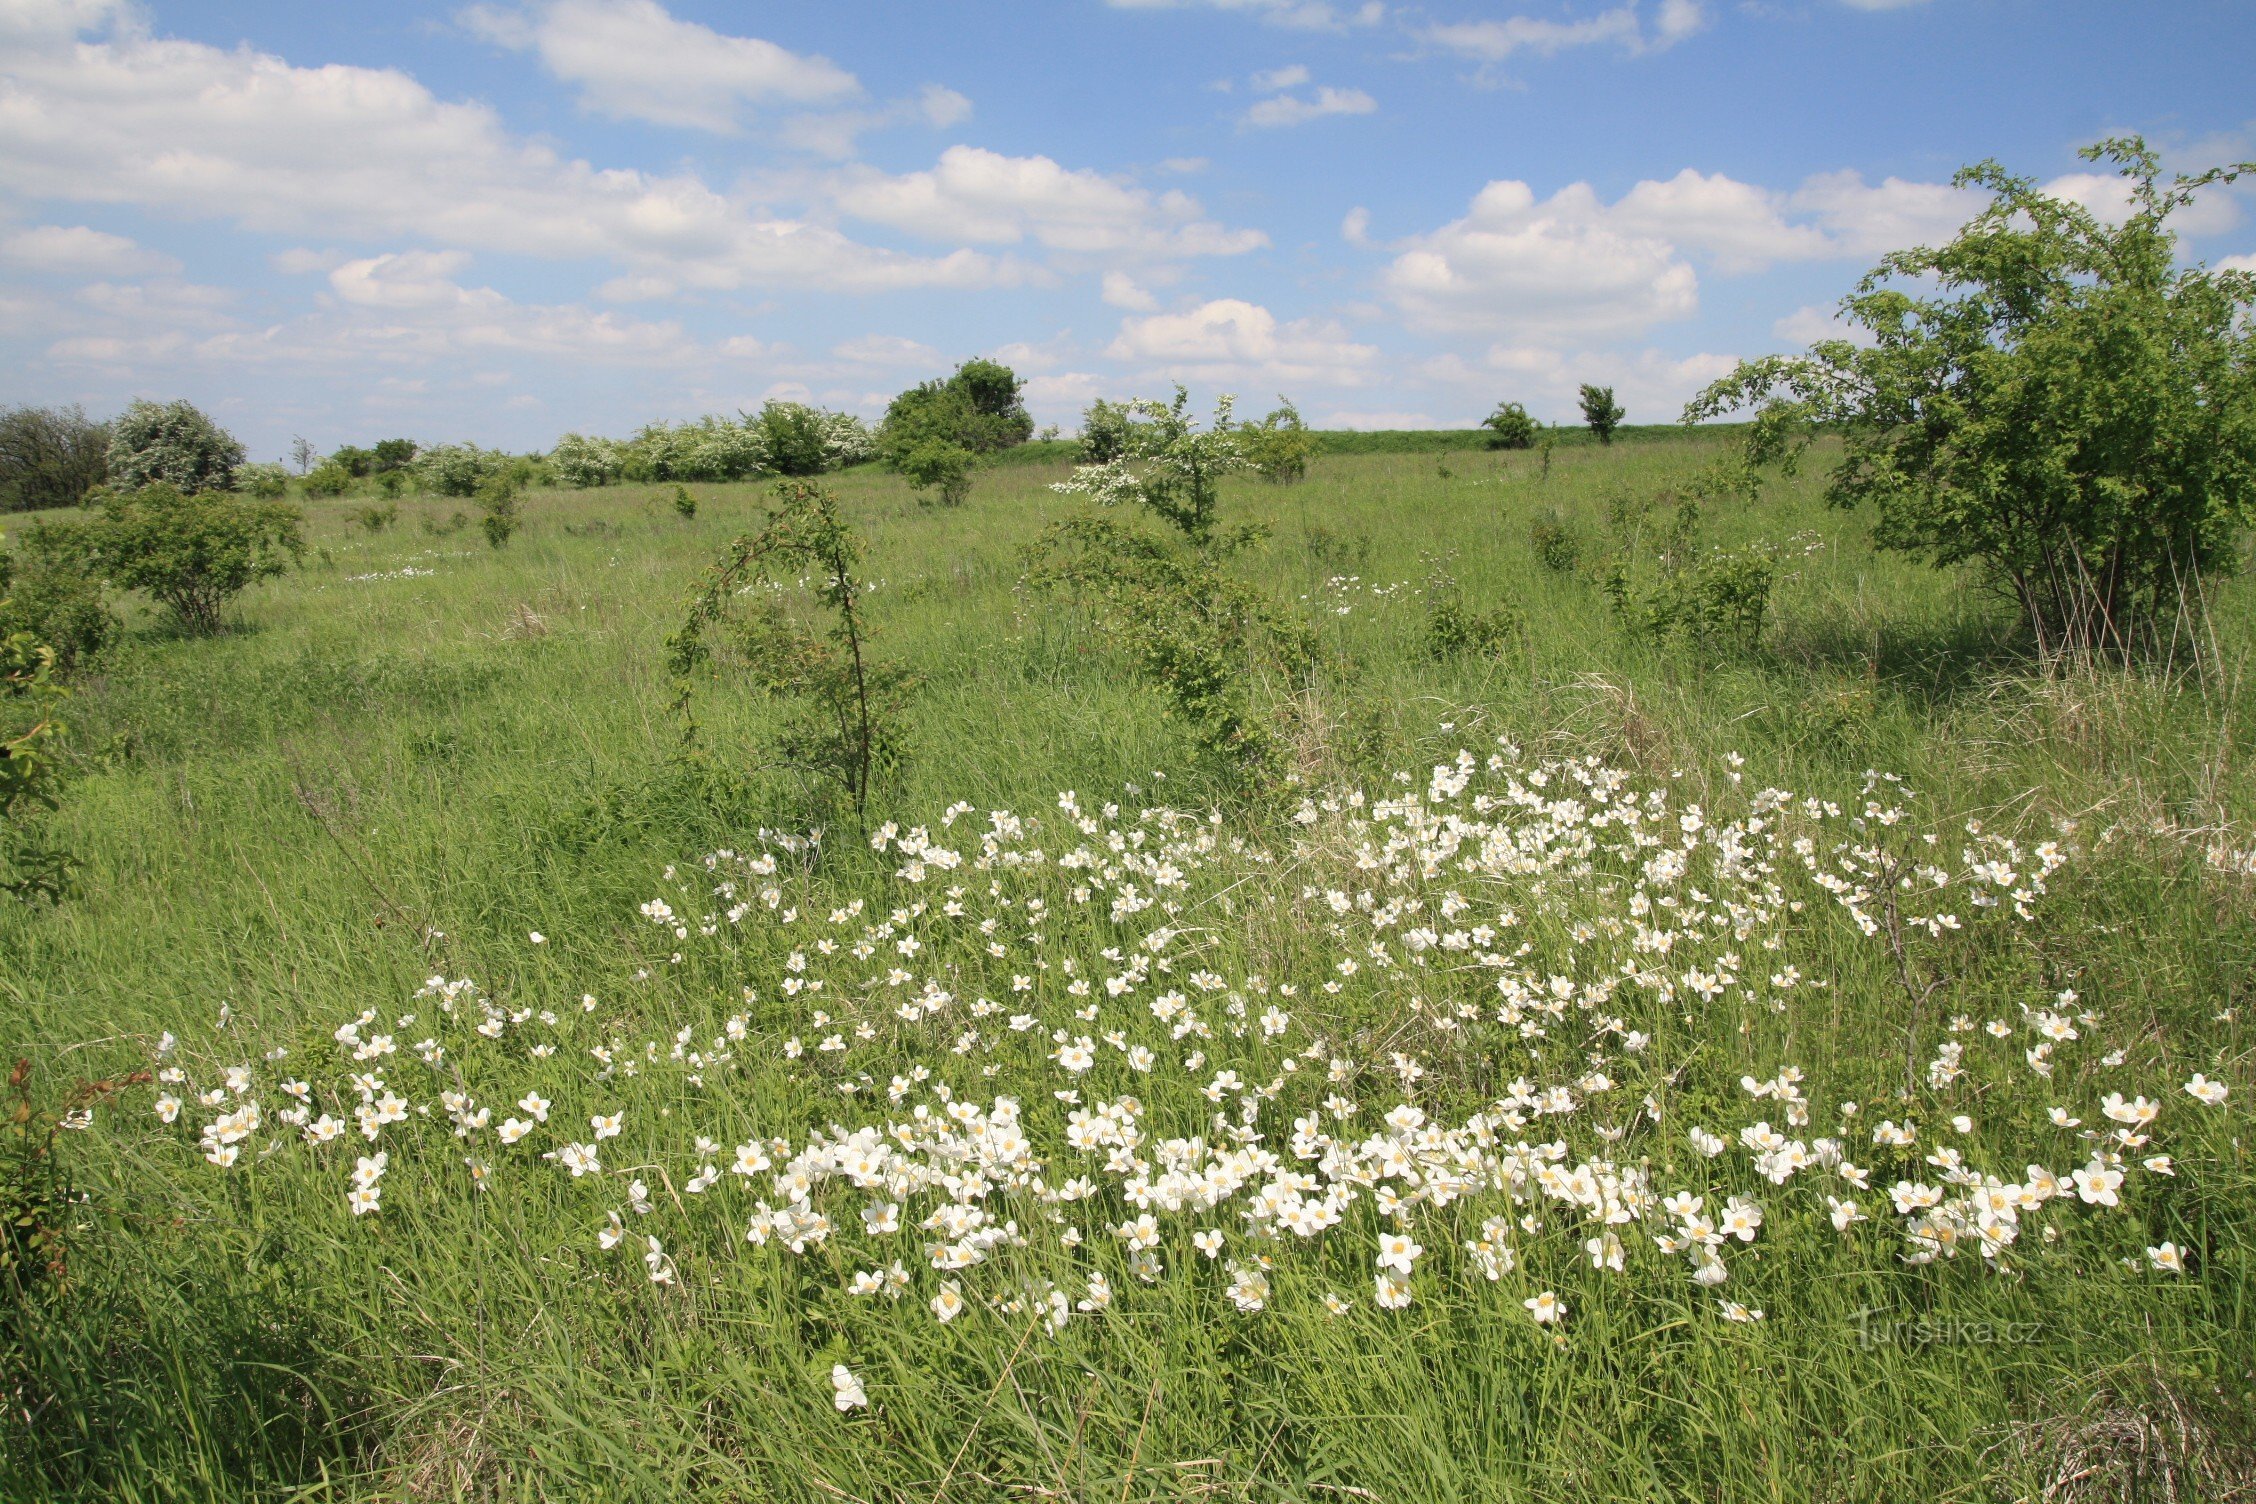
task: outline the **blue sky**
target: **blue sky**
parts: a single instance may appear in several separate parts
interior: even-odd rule
[[[356,4],[0,0],[0,402],[78,402],[106,414],[134,395],[191,397],[271,458],[301,433],[323,448],[395,435],[542,449],[567,429],[607,433],[786,396],[875,415],[899,388],[984,353],[1018,368],[1039,421],[1067,427],[1094,396],[1233,391],[1256,414],[1284,393],[1323,426],[1466,425],[1507,397],[1563,418],[1582,379],[1615,384],[1634,421],[1662,420],[1736,357],[1806,344],[1862,269],[1887,248],[1945,237],[1972,205],[1947,185],[1956,166],[1990,156],[2106,213],[2114,200],[2074,151],[2102,134],[2142,132],[2180,169],[2256,157],[2256,6],[2207,0],[2138,7],[2059,0],[1423,0],[1076,0],[787,5],[690,0],[561,0]],[[2188,217],[2186,253],[2215,263],[2256,253],[2256,181]]]

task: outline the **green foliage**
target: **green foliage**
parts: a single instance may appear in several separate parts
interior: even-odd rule
[[[302,485],[306,495],[311,497],[330,498],[342,495],[351,485],[356,473],[346,465],[333,458],[312,469],[303,479]]]
[[[1249,466],[1266,480],[1278,484],[1290,484],[1305,478],[1308,461],[1316,448],[1315,438],[1306,426],[1296,408],[1288,399],[1280,397],[1280,407],[1266,415],[1258,424],[1248,422],[1240,430],[1241,442]]]
[[[768,401],[755,418],[768,470],[786,477],[809,477],[872,458],[875,439],[867,427],[851,414],[827,412],[801,403]]]
[[[43,509],[78,505],[106,477],[110,436],[107,426],[88,419],[80,407],[56,408],[14,407],[0,410],[0,511]]]
[[[1079,442],[1081,463],[1096,466],[1108,464],[1124,455],[1133,418],[1131,405],[1099,398],[1084,411]]]
[[[1229,572],[1227,561],[1252,535],[1234,532],[1205,547],[1144,532],[1103,514],[1086,513],[1054,523],[1028,551],[1024,579],[1031,590],[1065,592],[1092,609],[1104,639],[1123,646],[1144,680],[1165,694],[1170,711],[1191,729],[1201,749],[1247,793],[1261,796],[1277,790],[1287,769],[1286,751],[1257,704],[1255,680],[1263,672],[1298,682],[1314,656],[1314,643],[1303,625],[1253,585]]]
[[[418,452],[418,447],[413,441],[402,438],[380,440],[371,451],[373,472],[379,476],[405,469],[412,463]]]
[[[677,485],[672,500],[672,505],[675,512],[685,520],[694,519],[698,510],[697,500],[686,487]]]
[[[1500,449],[1526,449],[1534,446],[1539,427],[1519,402],[1503,402],[1483,422],[1483,426],[1492,431],[1491,446]]]
[[[387,500],[396,500],[406,490],[411,472],[404,468],[379,469],[376,475],[378,493]]]
[[[467,498],[476,494],[484,481],[506,470],[510,457],[498,451],[482,449],[474,444],[441,444],[423,451],[414,462],[414,468],[424,489],[442,496]]]
[[[856,821],[864,828],[875,781],[898,765],[905,747],[901,718],[915,679],[906,671],[880,663],[867,652],[873,633],[864,615],[861,583],[854,577],[865,551],[861,538],[844,520],[832,490],[802,481],[782,481],[762,529],[735,539],[693,595],[683,623],[666,641],[686,736],[694,746],[698,729],[690,714],[693,674],[712,659],[707,633],[727,619],[734,604],[749,600],[736,635],[741,661],[756,684],[791,707],[777,745],[787,763],[836,787],[851,803]],[[813,599],[831,618],[819,633],[792,610],[790,580],[803,572],[814,575]]]
[[[303,513],[287,503],[239,499],[221,492],[185,493],[166,483],[111,495],[87,529],[88,552],[115,585],[149,594],[190,634],[218,632],[225,604],[255,582],[278,576],[304,552]]]
[[[269,500],[283,498],[287,493],[290,476],[286,468],[279,464],[256,462],[238,466],[235,473],[236,489],[254,498]]]
[[[503,548],[521,525],[517,504],[518,485],[507,473],[495,473],[482,480],[475,493],[480,512],[480,527],[490,547],[497,550]]]
[[[396,504],[388,504],[381,506],[371,505],[360,508],[354,515],[354,520],[370,534],[379,534],[387,530],[397,522],[399,511]]]
[[[1704,506],[1732,500],[1750,507],[1759,495],[1759,474],[1743,453],[1720,460],[1695,476],[1682,491],[1667,491],[1640,501],[1618,492],[1609,506],[1616,547],[1599,580],[1618,620],[1635,635],[1657,644],[1682,643],[1709,650],[1727,647],[1743,651],[1758,647],[1768,614],[1781,551],[1777,544],[1762,539],[1728,549],[1701,544]]]
[[[1137,503],[1177,528],[1195,546],[1212,543],[1221,479],[1252,467],[1244,449],[1243,432],[1231,422],[1233,400],[1227,393],[1219,399],[1211,425],[1203,431],[1188,409],[1187,391],[1179,385],[1170,405],[1143,398],[1125,404],[1119,452],[1104,464],[1077,467],[1072,479],[1051,487],[1062,494],[1085,494],[1102,507]]]
[[[376,462],[375,453],[368,449],[346,444],[332,453],[323,467],[317,467],[313,474],[318,474],[321,468],[334,466],[343,471],[348,479],[366,478],[373,472]]]
[[[1024,444],[1034,428],[1019,394],[1024,383],[1007,367],[987,359],[967,360],[947,379],[930,381],[900,393],[889,406],[876,438],[878,456],[906,475],[913,459],[930,480],[910,480],[918,489],[939,486],[945,501],[953,491],[959,501],[968,491],[968,467],[959,478],[946,452],[956,450],[974,458]]]
[[[33,523],[11,555],[0,555],[0,583],[9,598],[0,605],[0,637],[24,631],[53,650],[55,673],[66,678],[101,655],[114,638],[119,624],[108,604],[103,580],[91,555],[88,527],[83,522],[53,523]]]
[[[1449,558],[1429,557],[1423,594],[1426,611],[1424,646],[1429,656],[1442,660],[1470,654],[1490,658],[1525,634],[1525,618],[1509,605],[1482,611],[1471,606],[1462,585],[1449,568]]]
[[[1539,562],[1553,573],[1572,574],[1579,564],[1582,545],[1580,534],[1554,510],[1547,510],[1535,519],[1530,528],[1530,540]]]
[[[154,1075],[145,1069],[118,1078],[79,1083],[56,1109],[44,1110],[34,1104],[31,1061],[19,1058],[10,1073],[7,1087],[14,1100],[0,1110],[0,1356],[18,1356],[8,1350],[19,1336],[13,1317],[22,1304],[63,1286],[68,1274],[70,1226],[84,1215],[77,1209],[83,1198],[59,1152],[63,1130],[88,1127],[95,1108],[125,1090],[150,1083]]]
[[[56,752],[65,729],[56,712],[65,692],[55,676],[55,650],[22,624],[12,595],[0,595],[0,891],[21,899],[59,896],[69,864],[66,858],[40,844],[35,830],[37,818],[55,805],[54,787],[59,771]],[[7,556],[0,556],[0,592],[9,588]]]
[[[107,464],[110,481],[129,491],[155,485],[167,485],[183,493],[232,489],[235,469],[245,460],[244,446],[185,399],[163,404],[137,399],[111,425]]]
[[[2162,641],[2201,591],[2199,576],[2232,569],[2234,540],[2256,515],[2256,273],[2179,267],[2170,217],[2207,188],[2228,184],[2256,163],[2161,181],[2157,159],[2138,138],[2103,140],[2082,155],[2114,163],[2128,190],[2129,215],[2117,227],[1989,161],[1961,171],[1955,184],[1988,190],[1992,201],[1945,246],[1893,252],[1860,282],[1841,310],[1872,342],[1824,341],[1803,355],[1746,362],[1686,408],[1688,421],[1755,407],[1754,444],[1778,452],[1815,424],[1839,430],[1848,450],[1827,491],[1835,505],[1871,508],[1875,542],[1945,568],[1971,564],[2014,600],[2042,652],[2139,651]]]
[[[1106,464],[1082,467],[1052,491],[1087,496],[1100,507],[1139,505],[1175,529],[1171,537],[1149,535],[1095,512],[1057,522],[1028,551],[1025,579],[1032,588],[1065,591],[1093,607],[1107,637],[1128,647],[1143,678],[1166,694],[1172,711],[1192,728],[1202,748],[1248,792],[1262,795],[1278,787],[1287,765],[1283,747],[1256,707],[1255,679],[1266,672],[1300,681],[1314,656],[1313,640],[1305,626],[1228,568],[1229,560],[1263,535],[1259,527],[1218,528],[1219,482],[1224,475],[1252,467],[1243,449],[1245,431],[1231,422],[1232,398],[1220,398],[1211,426],[1201,432],[1180,386],[1171,405],[1143,399],[1123,405],[1119,452]]]
[[[1586,383],[1579,389],[1579,402],[1586,426],[1602,445],[1610,445],[1615,431],[1625,416],[1625,410],[1615,403],[1613,387],[1602,387]]]
[[[895,463],[912,488],[922,491],[936,488],[941,505],[958,506],[968,500],[971,489],[971,476],[977,457],[971,450],[944,440],[931,440],[901,455]]]

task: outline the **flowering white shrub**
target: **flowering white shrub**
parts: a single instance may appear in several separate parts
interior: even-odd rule
[[[563,1196],[592,1251],[625,1252],[617,1276],[688,1290],[733,1260],[806,1260],[859,1298],[913,1301],[941,1325],[985,1309],[1052,1331],[1133,1307],[1140,1285],[1207,1280],[1249,1319],[1284,1302],[1400,1310],[1430,1299],[1514,1302],[1549,1333],[1572,1331],[1593,1280],[1695,1292],[1718,1321],[1762,1321],[1763,1253],[1781,1238],[1880,1268],[1954,1260],[2007,1275],[2051,1258],[2125,1257],[2151,1275],[2199,1277],[2185,1245],[2149,1242],[2148,1209],[2223,1117],[2232,1089],[2203,1073],[2177,1081],[2012,936],[2038,928],[2073,832],[2033,845],[1975,822],[1925,829],[1909,792],[1882,774],[1839,802],[1731,780],[1707,800],[1589,759],[1530,763],[1506,743],[1383,790],[1330,790],[1254,830],[1168,808],[1087,807],[1070,792],[1041,817],[954,804],[928,825],[875,831],[876,871],[785,834],[672,870],[640,914],[654,948],[641,970],[571,1002],[436,975],[405,1005],[369,1006],[310,1048],[255,1059],[166,1043],[157,1108],[189,1163],[236,1175],[300,1169],[335,1180],[339,1218],[383,1219],[385,1178],[413,1159],[470,1194]],[[1920,1067],[1833,1053],[1822,1021],[1850,1009],[1907,1016]],[[1900,989],[1944,966],[1970,1011],[1921,1024]],[[867,1399],[845,1366],[832,1371],[841,1411]]]

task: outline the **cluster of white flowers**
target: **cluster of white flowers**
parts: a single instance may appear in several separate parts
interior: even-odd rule
[[[1870,1103],[1816,1089],[1790,1058],[1796,996],[1810,1016],[1838,1008],[1835,989],[1894,987],[1925,947],[1968,946],[1983,927],[2029,925],[2071,849],[1965,824],[1950,837],[1916,828],[1909,791],[1878,773],[1845,802],[1727,782],[1724,809],[1588,759],[1527,764],[1511,745],[1458,756],[1375,797],[1357,789],[1312,796],[1269,834],[1166,808],[1086,807],[1070,792],[1044,817],[952,805],[931,826],[879,828],[869,845],[890,869],[839,892],[811,840],[775,834],[675,870],[639,912],[658,949],[627,982],[632,1007],[500,998],[464,978],[432,977],[403,1011],[367,1009],[332,1032],[332,1056],[302,1079],[167,1051],[158,1106],[222,1171],[287,1156],[349,1171],[350,1213],[377,1214],[386,1167],[410,1155],[461,1161],[476,1192],[508,1176],[567,1175],[601,1249],[638,1248],[650,1283],[676,1287],[712,1255],[714,1222],[748,1258],[846,1250],[851,1296],[921,1302],[941,1324],[980,1306],[1054,1330],[1106,1314],[1130,1285],[1211,1276],[1246,1314],[1299,1294],[1339,1314],[1356,1303],[1323,1280],[1319,1242],[1368,1247],[1372,1305],[1398,1311],[1439,1287],[1505,1284],[1547,1329],[1570,1320],[1552,1281],[1578,1259],[1603,1276],[1727,1284],[1734,1259],[1786,1220],[1855,1240],[1892,1226],[1893,1256],[1913,1265],[1970,1254],[1992,1269],[2131,1203],[2143,1178],[2178,1173],[2156,1142],[2167,1112],[2223,1108],[2230,1089],[2205,1075],[2163,1083],[2101,1039],[2105,1018],[2053,975],[1988,988],[1997,1017],[1936,1016],[1927,1069],[1910,1079],[1910,1058],[1834,1064]],[[731,1087],[779,1071],[795,1085],[799,1122],[762,1121],[777,1099]],[[636,1038],[623,1023],[671,1006],[685,1022]],[[1024,1276],[1026,1248],[1044,1250],[1070,1282]],[[854,1124],[808,1109],[825,1098],[869,1105]],[[866,1402],[843,1366],[832,1374],[841,1411]],[[1857,1005],[1919,1019],[1909,999],[1872,996]],[[1723,1320],[1761,1321],[1762,1310],[1716,1295]],[[2185,1271],[2183,1249],[2149,1247],[2154,1270]]]

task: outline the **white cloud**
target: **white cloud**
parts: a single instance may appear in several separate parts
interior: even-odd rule
[[[783,121],[778,129],[782,139],[795,148],[834,159],[848,159],[856,153],[861,134],[900,125],[921,125],[934,130],[946,129],[969,119],[973,112],[972,102],[961,93],[936,84],[927,84],[915,95],[874,110],[850,110],[798,115]]]
[[[1553,20],[1525,15],[1429,25],[1418,34],[1427,42],[1484,64],[1499,64],[1521,53],[1547,58],[1570,49],[1611,44],[1633,54],[1665,50],[1703,28],[1706,16],[1698,0],[1663,0],[1654,8],[1649,28],[1633,1],[1575,20]]]
[[[1654,235],[1708,253],[1724,271],[1755,270],[1776,261],[1834,255],[1835,248],[1818,228],[1788,224],[1782,215],[1786,205],[1784,197],[1720,174],[1704,175],[1688,167],[1669,180],[1641,180],[1609,210],[1601,211],[1606,221],[1625,231]]]
[[[1242,124],[1258,128],[1270,128],[1295,125],[1333,115],[1364,115],[1374,113],[1378,107],[1372,96],[1360,89],[1342,89],[1327,85],[1318,87],[1311,97],[1282,94],[1259,101],[1242,116]]]
[[[1295,64],[1253,74],[1250,81],[1255,90],[1261,92],[1275,92],[1293,88],[1310,81],[1311,73],[1305,65]]]
[[[1171,379],[1348,385],[1359,383],[1378,361],[1376,347],[1355,342],[1338,326],[1307,319],[1280,323],[1267,308],[1237,299],[1218,299],[1181,312],[1126,319],[1106,352],[1112,359],[1142,365]]]
[[[534,51],[550,74],[576,87],[583,107],[607,117],[719,132],[735,132],[747,108],[830,104],[859,94],[860,86],[852,74],[821,57],[798,55],[763,39],[725,35],[700,24],[676,19],[654,0],[549,0],[523,12],[479,4],[462,13],[461,20],[473,33],[507,48]]]
[[[2211,271],[2234,271],[2256,273],[2256,253],[2229,255],[2213,263]]]
[[[831,192],[838,207],[850,215],[936,240],[992,244],[1034,243],[1054,251],[1170,257],[1238,254],[1268,244],[1266,235],[1254,230],[1231,230],[1203,217],[1197,201],[1179,191],[1156,193],[1089,170],[1068,169],[1046,156],[1014,157],[960,144],[947,149],[932,169],[893,176],[864,167],[842,173]]]
[[[1386,15],[1386,6],[1379,0],[1368,0],[1350,9],[1324,0],[1106,0],[1115,9],[1164,10],[1205,8],[1253,15],[1270,24],[1299,30],[1343,31],[1351,27],[1377,25]]]
[[[1325,429],[1372,430],[1429,430],[1443,426],[1426,412],[1395,410],[1331,410],[1316,418],[1312,426]]]
[[[46,225],[24,230],[0,239],[0,260],[23,270],[90,276],[136,276],[179,272],[181,264],[173,257],[141,247],[129,238],[81,226]]]
[[[1371,216],[1367,208],[1357,206],[1346,212],[1341,223],[1341,236],[1348,244],[1358,247],[1366,247],[1370,245],[1368,233]]]
[[[1631,351],[1501,343],[1491,347],[1475,360],[1447,355],[1424,363],[1420,374],[1464,411],[1486,413],[1500,400],[1522,401],[1538,418],[1572,420],[1577,410],[1577,393],[1581,382],[1612,386],[1632,422],[1676,422],[1686,400],[1737,366],[1738,356],[1703,352],[1681,357],[1650,348]]]
[[[1382,288],[1414,325],[1439,332],[1466,330],[1572,333],[1588,336],[1630,333],[1693,313],[1697,302],[1697,275],[1667,240],[1610,227],[1587,185],[1575,185],[1539,204],[1526,184],[1508,180],[1489,183],[1475,198],[1467,215],[1409,243],[1381,275]]]
[[[1017,279],[1023,270],[967,249],[936,257],[912,256],[859,244],[832,228],[769,213],[716,191],[693,174],[604,169],[509,134],[486,105],[444,102],[400,71],[342,66],[303,69],[247,48],[227,50],[121,28],[106,41],[20,45],[9,55],[10,88],[0,106],[0,191],[31,198],[133,205],[171,215],[217,219],[260,232],[418,241],[547,257],[604,259],[669,286],[722,290],[771,285],[866,291],[914,287],[995,285]]]
[[[1127,273],[1115,269],[1104,273],[1101,284],[1103,301],[1109,305],[1132,311],[1147,312],[1155,310],[1159,304],[1153,294]]]
[[[838,343],[831,352],[835,357],[860,365],[888,368],[937,367],[943,363],[943,357],[937,349],[907,337],[872,334]]]
[[[1937,244],[1947,239],[1987,201],[1982,193],[1941,183],[1921,183],[1890,177],[1871,187],[1854,170],[1812,175],[1788,200],[1793,210],[1812,216],[1828,232],[1843,255],[1868,257],[1919,244]]]
[[[468,290],[450,280],[471,263],[468,252],[405,251],[345,262],[330,271],[328,280],[335,293],[346,302],[360,306],[393,309],[428,309],[461,308],[507,302],[491,289]]]

